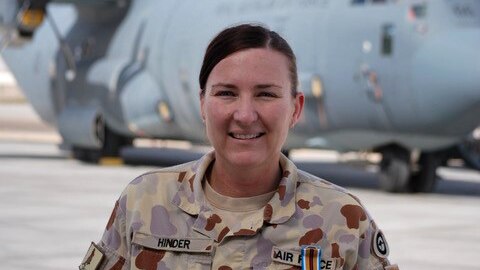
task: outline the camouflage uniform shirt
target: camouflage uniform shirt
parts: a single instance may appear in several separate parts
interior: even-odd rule
[[[300,269],[300,250],[303,245],[316,245],[321,248],[321,269],[398,269],[387,261],[388,249],[383,235],[358,200],[344,189],[297,169],[290,160],[282,155],[280,163],[283,173],[278,188],[266,205],[236,223],[228,222],[212,209],[206,199],[202,184],[205,178],[205,172],[216,155],[212,152],[199,160],[145,174],[132,181],[126,188],[116,203],[102,239],[97,246],[103,257],[97,269],[232,269]],[[92,252],[82,265],[87,267],[93,256]]]

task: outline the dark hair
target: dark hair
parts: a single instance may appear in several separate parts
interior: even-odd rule
[[[222,31],[211,41],[206,50],[199,77],[201,95],[205,94],[206,83],[211,72],[216,65],[223,59],[236,52],[243,50],[255,48],[268,48],[281,53],[289,59],[289,64],[290,78],[292,86],[292,95],[296,96],[297,91],[298,79],[296,63],[296,58],[291,48],[285,39],[277,33],[259,25],[245,24],[239,25],[227,28]]]

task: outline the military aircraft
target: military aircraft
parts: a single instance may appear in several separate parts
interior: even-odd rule
[[[479,125],[480,105],[480,55],[477,48],[480,43],[480,1],[470,0],[229,0],[82,0],[44,0],[40,1],[4,0],[0,5],[3,56],[29,100],[42,119],[56,127],[77,158],[84,160],[98,160],[101,156],[118,156],[120,148],[131,144],[134,138],[180,139],[205,144],[203,126],[199,113],[199,92],[197,78],[205,48],[214,35],[227,26],[244,22],[261,23],[282,34],[289,41],[297,55],[301,89],[307,98],[302,120],[288,139],[287,149],[305,147],[334,149],[342,151],[367,150],[382,154],[380,186],[387,191],[432,191],[436,178],[436,168],[452,155],[452,147],[459,145]]]

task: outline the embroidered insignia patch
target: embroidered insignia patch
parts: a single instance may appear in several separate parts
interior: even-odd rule
[[[377,257],[382,258],[387,258],[389,254],[389,250],[388,245],[383,234],[380,230],[377,230],[374,235],[372,241],[373,241],[372,245],[374,253]]]

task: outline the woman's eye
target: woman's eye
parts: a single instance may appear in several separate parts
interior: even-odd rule
[[[262,97],[275,97],[277,96],[273,93],[269,92],[263,92],[259,93],[259,96]]]
[[[231,97],[235,96],[234,92],[233,91],[223,90],[224,91],[219,91],[214,95],[219,96]]]

